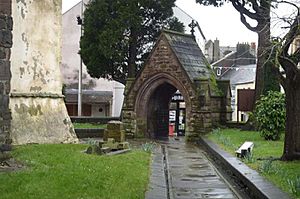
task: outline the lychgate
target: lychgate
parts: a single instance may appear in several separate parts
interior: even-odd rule
[[[229,81],[224,81],[216,80],[216,77],[202,52],[196,42],[194,36],[166,30],[161,33],[149,57],[144,66],[135,79],[128,79],[125,91],[125,98],[122,113],[122,119],[126,133],[134,135],[136,137],[147,137],[151,138],[168,136],[169,114],[170,102],[175,92],[179,91],[184,98],[186,111],[185,119],[187,140],[195,140],[200,135],[209,131],[214,127],[229,120],[231,116],[230,98],[231,96],[230,92]]]

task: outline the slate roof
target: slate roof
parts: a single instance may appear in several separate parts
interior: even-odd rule
[[[111,101],[113,97],[113,92],[111,91],[104,91],[86,90],[82,90],[82,102],[87,103],[107,103]],[[73,103],[77,103],[78,101],[78,90],[76,89],[66,89],[65,95],[66,97],[66,102]]]
[[[167,30],[164,30],[164,34],[166,37],[173,51],[178,59],[192,81],[193,80],[199,78],[208,78],[211,76],[209,75],[214,75],[212,71],[209,67],[208,61],[207,61],[205,57],[195,40],[193,36],[191,35],[184,34]]]
[[[255,82],[256,72],[256,64],[252,64],[248,65],[237,65],[236,68],[238,69],[231,69],[226,72],[221,78],[221,79],[226,80],[230,80],[230,84],[233,85],[247,83]]]

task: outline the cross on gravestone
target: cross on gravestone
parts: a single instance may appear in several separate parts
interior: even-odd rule
[[[194,29],[197,25],[193,19],[192,22],[188,25],[191,29],[191,31],[190,31],[193,36],[194,36],[195,29],[194,31]]]

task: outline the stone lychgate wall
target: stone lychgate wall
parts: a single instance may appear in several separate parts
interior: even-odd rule
[[[2,0],[0,3],[0,145],[4,143],[8,142],[9,138],[11,115],[9,108],[9,104],[10,82],[11,77],[10,66],[10,49],[12,46],[12,30],[13,24],[11,14],[11,0]]]

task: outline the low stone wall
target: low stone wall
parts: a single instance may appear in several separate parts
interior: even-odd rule
[[[93,129],[75,129],[75,132],[78,138],[103,138],[104,134],[104,130],[106,129],[95,128]]]
[[[110,121],[120,121],[120,117],[70,117],[72,122],[75,123],[84,123],[101,124],[106,124]]]
[[[11,14],[11,0],[2,0],[0,3],[0,145],[8,142],[9,138],[10,127],[11,117],[11,113],[9,109],[9,104],[10,82],[11,77],[10,66],[10,49],[12,46],[12,30],[13,24]]]
[[[227,128],[231,128],[242,129],[245,127],[246,123],[242,123],[232,122],[226,122],[225,125]]]

